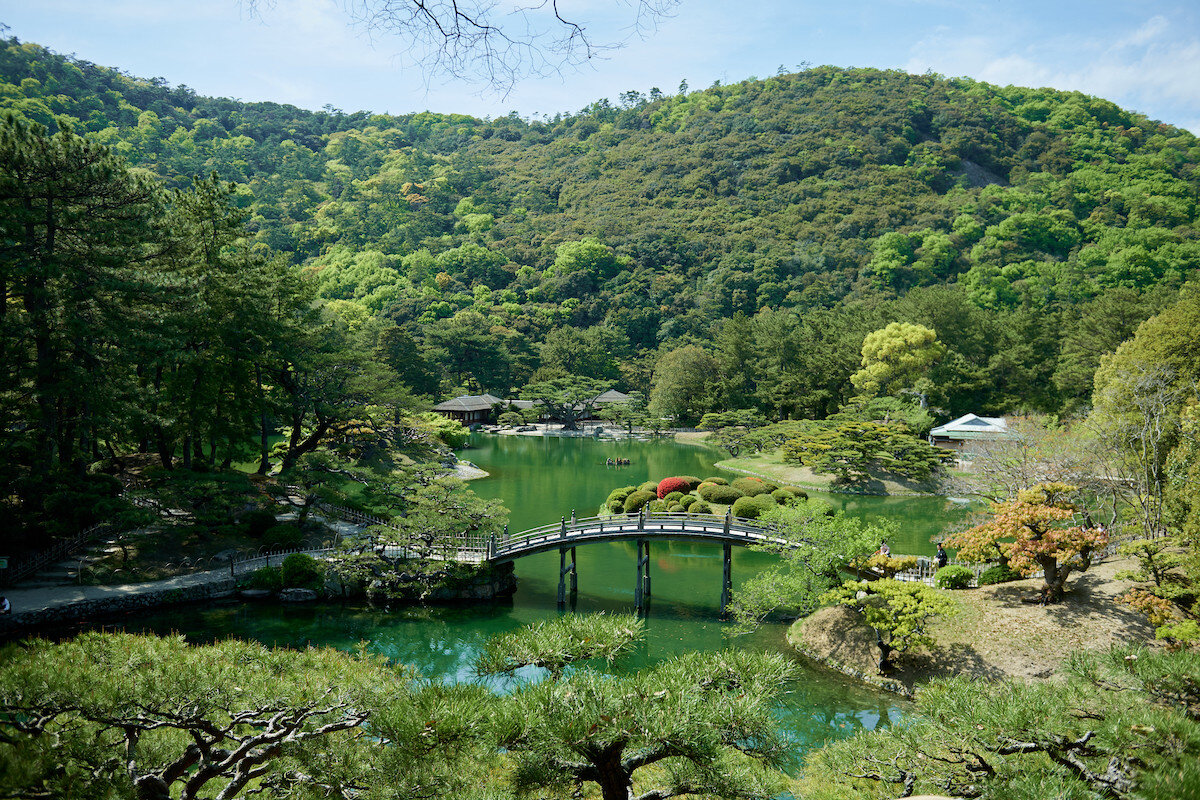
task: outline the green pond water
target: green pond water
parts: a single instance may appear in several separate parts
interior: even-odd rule
[[[486,637],[557,615],[558,554],[549,553],[520,559],[516,565],[519,587],[514,597],[496,604],[383,610],[352,606],[229,605],[162,612],[125,621],[126,629],[185,633],[193,642],[239,637],[282,646],[326,645],[346,649],[361,646],[417,668],[427,677],[449,681],[472,680],[471,663]],[[575,510],[579,516],[592,516],[612,488],[681,473],[703,477],[720,473],[712,464],[723,456],[720,451],[668,442],[609,441],[579,438],[474,436],[461,455],[492,474],[470,485],[481,496],[500,499],[511,512],[512,531],[555,521]],[[651,551],[652,593],[645,644],[619,667],[632,670],[682,652],[740,647],[786,652],[783,624],[768,624],[749,636],[731,636],[728,625],[719,621],[721,550],[720,545],[654,542]],[[797,754],[858,731],[892,723],[903,713],[903,703],[824,670],[812,669],[791,690],[778,712],[781,724],[795,740]],[[856,516],[894,519],[899,529],[890,543],[894,552],[933,553],[929,538],[964,511],[944,498],[879,498],[811,493]],[[636,570],[636,543],[629,541],[578,547],[579,593],[571,607],[575,612],[631,611]],[[770,556],[734,548],[734,585],[769,562]],[[625,468],[605,467],[605,459],[620,456],[633,462]]]

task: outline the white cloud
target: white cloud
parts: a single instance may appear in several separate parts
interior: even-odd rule
[[[1015,31],[1001,30],[989,35],[959,36],[940,28],[914,45],[905,68],[916,73],[929,69],[949,75],[968,75],[991,83],[1043,86],[1101,96],[1145,113],[1154,114],[1153,109],[1167,109],[1184,105],[1190,117],[1200,102],[1200,40],[1192,31],[1177,29],[1166,16],[1154,15],[1128,35],[1107,40],[1096,36],[1085,38],[1068,35],[1032,40]],[[1182,119],[1167,120],[1181,125]]]

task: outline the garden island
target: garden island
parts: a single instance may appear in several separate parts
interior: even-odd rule
[[[699,90],[632,92],[554,117],[350,113],[206,96],[7,37],[0,49],[0,797],[95,798],[895,798],[1200,798],[1200,141],[1190,133],[1090,95],[875,69],[811,67]]]

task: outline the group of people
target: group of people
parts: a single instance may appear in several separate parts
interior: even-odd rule
[[[606,461],[606,466],[627,466],[631,463],[629,459],[625,458],[608,458]]]

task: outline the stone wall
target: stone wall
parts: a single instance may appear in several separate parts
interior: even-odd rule
[[[0,639],[18,638],[33,634],[43,628],[54,628],[92,618],[151,609],[159,606],[199,601],[229,596],[236,591],[235,580],[226,578],[208,583],[189,587],[124,593],[102,598],[85,600],[46,609],[20,612],[0,617]]]

